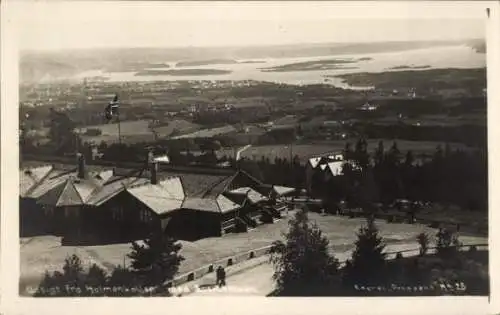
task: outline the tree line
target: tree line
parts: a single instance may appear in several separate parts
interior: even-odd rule
[[[132,241],[131,252],[127,255],[131,260],[131,266],[116,266],[109,274],[95,263],[88,270],[84,270],[82,260],[75,254],[65,259],[62,271],[56,271],[52,273],[46,271],[43,279],[34,295],[38,297],[55,296],[150,296],[157,295],[166,296],[170,295],[168,288],[165,283],[173,279],[176,274],[181,262],[185,259],[179,253],[182,247],[177,241],[162,233],[158,232],[153,234],[142,243]]]
[[[470,151],[452,150],[449,145],[437,147],[432,157],[425,160],[418,160],[411,150],[404,153],[399,150],[396,142],[388,149],[384,148],[384,143],[380,142],[376,150],[371,155],[367,150],[367,142],[361,138],[356,144],[354,148],[348,143],[344,150],[344,158],[351,162],[343,164],[343,176],[332,176],[325,179],[320,169],[315,170],[312,180],[312,190],[314,195],[324,199],[329,207],[335,208],[340,201],[345,201],[353,206],[372,211],[375,203],[389,204],[398,199],[406,199],[412,201],[424,201],[441,203],[447,205],[457,205],[464,209],[483,211],[488,210],[487,153],[480,151]]]
[[[460,252],[461,243],[456,233],[441,228],[436,234],[434,240],[437,251],[435,255],[428,253],[432,236],[424,233],[419,234],[416,239],[420,247],[419,256],[404,258],[399,252],[394,260],[387,260],[386,246],[373,220],[369,218],[365,224],[359,228],[353,252],[343,266],[331,251],[328,240],[316,224],[309,221],[307,211],[300,210],[289,223],[289,228],[284,241],[277,241],[273,243],[270,260],[274,267],[273,278],[276,282],[276,289],[272,295],[277,296],[393,296],[464,295],[488,295],[488,277],[481,276],[481,269],[487,268],[487,254],[478,252],[474,246],[467,252]]]

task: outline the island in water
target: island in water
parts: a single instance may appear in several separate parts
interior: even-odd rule
[[[486,84],[486,68],[465,69],[451,68],[446,69],[408,70],[382,72],[378,73],[356,73],[337,75],[329,75],[325,77],[332,77],[339,78],[351,86],[362,87],[371,86],[381,89],[399,89],[414,88],[418,90],[462,89],[482,89]]]
[[[355,63],[359,61],[358,59],[332,59],[330,60],[321,60],[302,62],[283,65],[274,67],[264,68],[259,69],[263,72],[283,72],[306,71],[329,70],[336,70],[357,69],[357,67],[353,67],[345,66],[345,64],[350,64]]]
[[[429,65],[418,66],[412,65],[401,65],[399,66],[395,66],[388,69],[393,70],[402,70],[419,69],[429,69],[432,67]]]
[[[230,59],[211,59],[209,60],[195,60],[181,61],[177,62],[175,66],[180,68],[181,67],[193,67],[197,66],[214,65],[223,65],[236,64],[240,63],[236,60]]]
[[[145,70],[135,73],[135,76],[149,76],[160,75],[181,76],[191,76],[216,75],[220,75],[229,74],[233,71],[226,70],[214,69],[172,69],[168,70]]]

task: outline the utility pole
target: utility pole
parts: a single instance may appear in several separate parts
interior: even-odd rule
[[[118,131],[118,137],[119,143],[121,146],[121,133],[120,118],[120,112],[118,108],[117,115]]]

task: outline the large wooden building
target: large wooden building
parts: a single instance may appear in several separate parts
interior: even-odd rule
[[[342,171],[342,166],[344,162],[344,156],[340,153],[325,153],[325,154],[317,156],[310,157],[306,164],[306,191],[311,195],[314,189],[313,184],[315,182],[324,182],[327,177],[341,175]]]
[[[176,170],[171,167],[165,169],[153,160],[147,167],[138,169],[121,169],[86,165],[83,156],[79,155],[76,164],[40,165],[23,167],[20,171],[20,225],[22,235],[47,233],[64,236],[67,240],[95,242],[110,242],[143,238],[155,230],[160,230],[177,238],[189,240],[220,235],[231,232],[244,231],[259,224],[271,222],[279,216],[284,207],[278,202],[281,196],[293,193],[293,188],[283,187],[264,184],[243,171],[214,170],[201,172],[198,168]]]

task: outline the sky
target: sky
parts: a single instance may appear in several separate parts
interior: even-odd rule
[[[342,2],[224,2],[196,3],[184,2],[38,2],[13,5],[10,17],[18,32],[17,41],[20,49],[41,50],[52,50],[84,48],[141,47],[181,47],[246,46],[284,44],[424,40],[445,40],[485,38],[485,3],[438,2],[424,5],[420,3]]]

